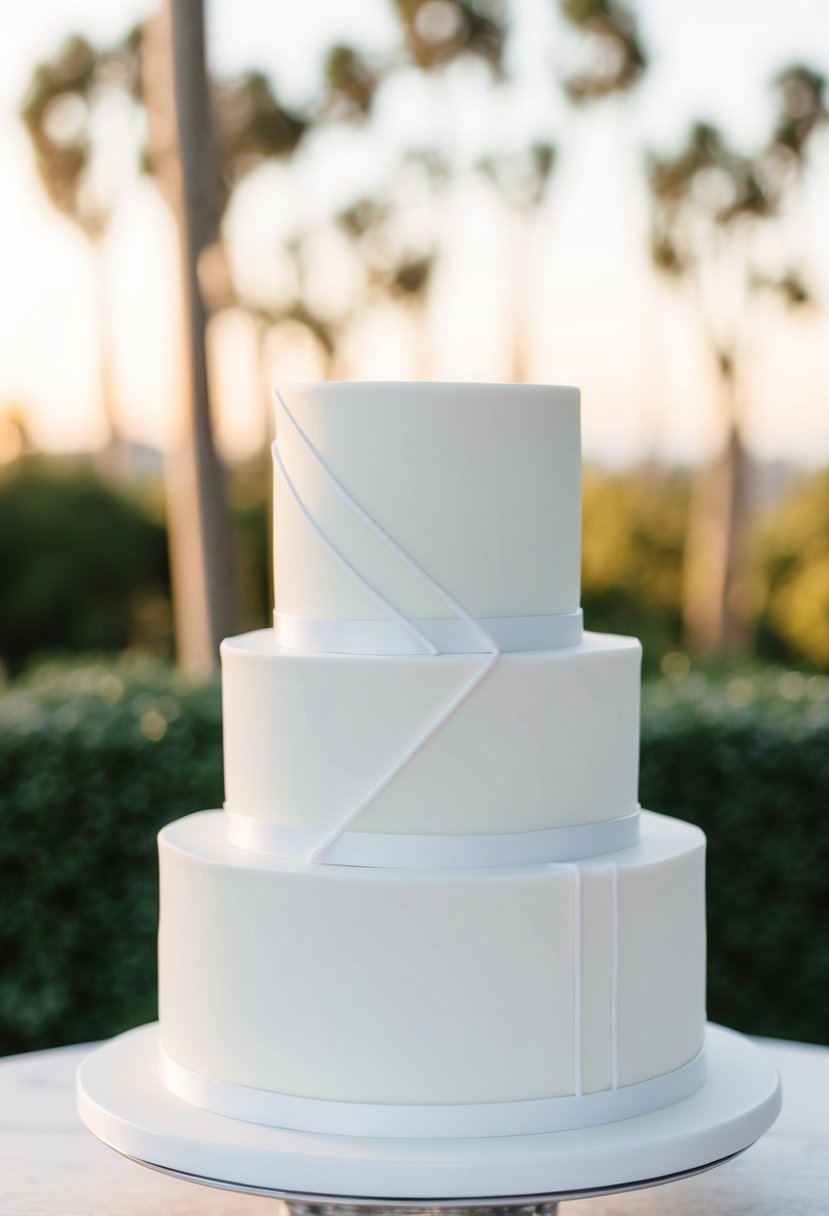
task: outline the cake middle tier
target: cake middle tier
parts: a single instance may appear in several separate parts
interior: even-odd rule
[[[641,646],[635,639],[587,633],[579,645],[556,650],[504,654],[468,697],[355,820],[351,831],[366,833],[452,835],[518,833],[592,824],[631,815],[637,808]],[[280,649],[271,629],[231,638],[222,644],[222,668],[226,807],[235,815],[285,827],[330,831],[387,774],[489,657],[484,655],[392,656],[312,655]]]

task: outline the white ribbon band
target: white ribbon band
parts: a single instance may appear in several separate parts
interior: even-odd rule
[[[622,817],[590,824],[508,834],[459,835],[418,835],[345,832],[332,843],[326,852],[326,863],[353,866],[399,868],[481,868],[567,862],[616,852],[639,843],[639,810]],[[325,830],[291,827],[238,814],[226,807],[230,842],[238,848],[287,859],[305,860],[326,836]]]
[[[580,1129],[643,1115],[679,1102],[696,1092],[705,1080],[705,1048],[691,1062],[672,1072],[633,1085],[581,1095],[519,1101],[453,1105],[397,1105],[356,1103],[304,1098],[216,1080],[183,1067],[161,1051],[161,1077],[166,1088],[178,1098],[219,1115],[268,1126],[320,1134],[390,1138],[460,1138],[523,1135]]]
[[[357,620],[309,618],[274,612],[274,626],[277,644],[286,649],[314,653],[377,655],[424,654],[423,647],[411,633],[394,620]],[[571,613],[543,616],[528,616],[480,619],[477,623],[494,642],[502,653],[558,649],[578,645],[582,638],[583,618],[580,610]],[[481,635],[462,618],[414,619],[410,622],[440,653],[481,654]]]

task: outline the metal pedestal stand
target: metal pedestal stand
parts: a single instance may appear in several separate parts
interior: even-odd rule
[[[544,1201],[536,1203],[465,1207],[460,1206],[438,1207],[419,1207],[415,1209],[403,1207],[382,1207],[383,1216],[412,1216],[415,1211],[421,1216],[500,1216],[554,1216],[558,1208],[558,1201]],[[378,1207],[358,1204],[310,1203],[300,1201],[285,1201],[292,1216],[378,1216]]]
[[[554,1216],[558,1208],[558,1201],[542,1201],[508,1205],[499,1205],[464,1207],[460,1205],[441,1207],[418,1207],[382,1206],[384,1216],[430,1216],[506,1216]],[[312,1203],[303,1201],[285,1200],[291,1216],[378,1216],[378,1207],[372,1205],[328,1202]]]

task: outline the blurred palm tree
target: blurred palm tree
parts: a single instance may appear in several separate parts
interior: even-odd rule
[[[530,343],[532,304],[528,288],[533,279],[534,263],[533,239],[535,227],[532,221],[546,200],[556,161],[556,148],[551,142],[538,140],[520,152],[487,156],[481,159],[478,167],[517,219],[515,238],[516,252],[512,262],[513,275],[510,316],[510,379],[520,383],[530,378]]]
[[[340,121],[363,121],[370,113],[381,77],[381,69],[371,64],[357,48],[343,43],[337,43],[330,48],[325,59],[324,71],[323,116]]]
[[[405,152],[385,189],[357,199],[338,213],[336,222],[349,241],[357,266],[362,289],[353,309],[359,317],[374,307],[390,303],[404,309],[410,316],[416,339],[417,352],[415,361],[419,378],[429,379],[431,371],[431,345],[425,322],[429,291],[439,254],[439,201],[450,178],[449,166],[440,153],[432,149],[410,149]]]
[[[215,446],[206,350],[207,305],[199,275],[200,262],[218,239],[219,176],[205,58],[204,11],[200,0],[185,6],[169,0],[146,28],[141,45],[142,77],[148,120],[148,160],[174,213],[179,239],[183,333],[181,368],[182,411],[174,445],[168,457],[169,538],[178,660],[191,669],[212,669],[217,663],[220,640],[236,631],[239,611],[235,556],[223,471]]]
[[[640,81],[648,66],[648,57],[634,11],[621,0],[559,0],[561,13],[568,23],[582,34],[589,58],[585,65],[571,73],[564,81],[565,91],[574,104],[585,104],[614,95],[627,93]]]
[[[418,172],[418,181],[404,191],[424,201],[419,246],[413,247],[394,238],[395,210],[402,212],[404,206],[391,207],[359,236],[361,245],[368,255],[368,277],[374,291],[405,306],[422,335],[417,362],[423,379],[429,377],[431,354],[424,324],[428,306],[428,294],[442,255],[441,210],[453,181],[462,170],[452,165],[449,156],[438,150],[436,137],[435,147],[410,149],[403,155],[403,164]],[[496,85],[506,81],[505,52],[511,26],[503,0],[393,0],[403,35],[403,54],[396,66],[414,66],[427,75],[438,77],[458,63],[473,62],[481,65]]]
[[[447,157],[433,149],[402,149],[397,185],[364,193],[351,205],[301,231],[278,252],[284,273],[277,295],[265,301],[245,291],[218,237],[221,220],[239,184],[266,162],[289,157],[313,135],[333,123],[370,128],[384,84],[398,71],[415,69],[437,80],[460,62],[479,62],[497,87],[509,84],[505,56],[509,26],[502,0],[393,0],[401,31],[400,47],[373,59],[354,46],[338,42],[327,53],[318,95],[301,113],[281,104],[268,77],[257,71],[209,84],[205,76],[202,5],[185,6],[168,0],[161,15],[113,49],[86,53],[73,70],[81,90],[94,78],[102,97],[116,76],[97,66],[118,61],[133,102],[146,108],[148,136],[144,161],[179,219],[187,324],[185,474],[171,480],[169,509],[180,655],[205,664],[236,614],[232,605],[232,558],[220,467],[214,446],[204,342],[208,318],[226,307],[241,306],[256,320],[261,363],[273,327],[298,326],[314,337],[328,375],[333,372],[347,329],[378,302],[394,301],[409,312],[422,343],[418,364],[428,368],[424,321],[430,288],[441,253],[440,201],[452,180]],[[630,9],[615,0],[560,0],[563,15],[583,33],[590,55],[586,67],[564,83],[573,102],[583,103],[630,89],[647,63]],[[547,138],[533,138],[524,146],[482,157],[480,167],[521,220],[540,212],[555,166],[555,147]],[[336,309],[308,287],[306,262],[322,232],[335,230],[346,236],[354,264],[354,285],[348,306]],[[526,251],[516,265],[512,374],[517,380],[527,377],[526,268],[530,261],[529,237],[522,236]],[[92,151],[82,144],[80,163],[85,166]],[[48,129],[44,103],[38,128]]]
[[[482,158],[477,166],[517,218],[516,255],[513,260],[514,274],[511,315],[511,379],[521,381],[529,378],[531,362],[529,348],[530,323],[532,310],[527,287],[533,276],[533,218],[539,214],[548,196],[558,155],[557,145],[547,139],[536,139],[525,148]],[[647,66],[647,58],[634,15],[627,5],[616,0],[559,0],[559,9],[566,23],[578,31],[587,54],[586,64],[565,78],[563,84],[565,94],[573,104],[582,105],[627,92],[639,81]]]
[[[394,8],[403,28],[407,58],[419,68],[428,72],[462,58],[474,58],[487,64],[498,77],[503,73],[503,62],[508,26],[502,0],[394,0]]]
[[[215,447],[205,353],[205,330],[209,316],[233,301],[224,250],[218,239],[218,222],[237,184],[268,157],[291,155],[307,131],[307,120],[279,103],[268,80],[258,71],[210,84],[205,73],[202,5],[168,5],[158,16],[109,47],[95,48],[75,34],[33,72],[21,110],[45,189],[55,207],[79,225],[89,239],[99,271],[102,397],[108,426],[107,469],[123,474],[123,443],[118,428],[105,289],[104,237],[120,196],[107,170],[112,150],[107,140],[95,137],[101,114],[128,102],[136,167],[150,170],[177,219],[181,247],[185,333],[182,394],[185,427],[175,457],[169,462],[168,519],[178,655],[184,664],[205,669],[216,664],[219,641],[236,627],[237,611],[232,540],[221,466]],[[141,109],[146,109],[146,147],[142,147]]]
[[[427,378],[430,351],[422,320],[435,254],[431,244],[412,244],[404,238],[400,213],[392,200],[378,191],[371,197],[361,197],[330,218],[295,232],[278,250],[284,269],[277,288],[269,298],[234,287],[234,300],[255,323],[257,358],[265,418],[266,443],[270,442],[273,408],[273,390],[270,354],[271,340],[281,334],[295,338],[300,330],[310,339],[318,355],[322,376],[328,380],[346,373],[341,369],[346,335],[364,321],[371,309],[390,302],[410,311],[416,333],[422,340],[418,360],[422,375]],[[321,299],[310,271],[331,238],[338,234],[345,239],[351,263],[350,291],[337,294],[335,299]]]
[[[650,153],[646,161],[652,202],[652,258],[657,269],[688,291],[702,326],[719,382],[719,405],[725,433],[724,447],[715,461],[700,472],[692,499],[683,586],[683,623],[689,646],[709,652],[744,649],[748,632],[746,572],[749,470],[743,436],[750,409],[748,374],[752,359],[748,323],[755,301],[771,292],[790,310],[800,310],[811,302],[812,292],[799,268],[776,261],[769,265],[761,243],[771,231],[782,237],[783,213],[804,176],[812,136],[827,119],[824,76],[799,63],[782,71],[773,82],[778,106],[771,133],[758,152],[747,154],[735,150],[713,124],[696,122],[678,151],[669,157]]]
[[[548,196],[557,160],[558,148],[547,138],[532,140],[526,148],[482,157],[477,167],[517,218],[515,241],[518,250],[513,260],[510,378],[518,382],[530,378],[530,341],[532,306],[528,290],[534,274],[533,220],[540,212]],[[580,34],[581,48],[586,52],[586,63],[563,79],[564,92],[573,104],[583,106],[616,95],[626,94],[639,82],[647,67],[647,56],[634,13],[622,0],[559,0],[559,10],[566,23]]]
[[[118,104],[132,112],[139,84],[133,34],[104,51],[96,51],[82,36],[72,34],[54,54],[36,66],[26,88],[20,112],[34,150],[36,166],[47,195],[59,212],[71,220],[88,239],[95,269],[98,303],[100,391],[107,438],[101,460],[103,468],[114,477],[126,473],[126,447],[121,435],[117,409],[109,318],[105,237],[124,184],[111,171],[111,159],[104,155],[96,132],[107,112],[111,115]],[[134,163],[138,168],[139,142],[133,139]],[[122,115],[129,125],[130,114]]]
[[[265,75],[254,71],[211,85],[206,71],[203,3],[184,5],[168,0],[164,8],[144,26],[141,49],[148,128],[147,162],[176,217],[181,255],[186,344],[183,364],[185,395],[184,428],[170,481],[170,536],[179,657],[187,666],[216,666],[220,640],[237,630],[239,613],[235,555],[223,471],[215,449],[207,360],[207,326],[211,316],[236,302],[225,250],[218,235],[221,218],[238,184],[266,159],[293,154],[309,126],[302,116],[281,105]]]
[[[429,289],[440,254],[438,203],[451,178],[447,161],[436,148],[403,148],[390,182],[362,195],[311,227],[300,227],[276,253],[284,262],[286,273],[269,299],[248,292],[231,268],[232,299],[256,322],[260,368],[267,369],[267,349],[273,332],[301,329],[310,336],[319,353],[324,376],[338,375],[345,337],[374,308],[390,301],[409,312],[418,344],[417,362],[421,376],[428,377],[431,353],[425,323]],[[306,138],[334,123],[365,127],[372,121],[382,89],[399,71],[415,67],[426,75],[439,73],[462,60],[479,60],[500,80],[508,28],[499,0],[395,0],[394,10],[401,26],[402,48],[373,59],[351,44],[334,43],[325,54],[321,86],[306,115]],[[348,299],[337,304],[323,303],[309,287],[307,268],[319,243],[331,236],[332,227],[347,239],[353,265],[352,288]],[[263,371],[268,414],[270,420],[270,389],[267,373]],[[420,212],[419,224],[408,224],[417,208]],[[411,235],[412,226],[420,230],[416,238]]]
[[[211,119],[217,147],[219,180],[218,191],[218,220],[223,217],[234,191],[247,175],[268,161],[289,157],[297,150],[310,128],[310,117],[288,107],[280,101],[269,78],[259,70],[247,70],[230,79],[221,79],[210,82]]]

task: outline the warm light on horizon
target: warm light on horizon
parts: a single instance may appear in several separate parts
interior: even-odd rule
[[[422,324],[402,310],[373,308],[348,332],[337,355],[337,375],[358,378],[509,379],[511,328],[517,304],[528,311],[529,378],[582,386],[585,454],[615,465],[651,457],[679,461],[708,456],[722,440],[714,373],[689,305],[656,278],[647,256],[647,202],[637,160],[642,139],[678,138],[689,115],[704,110],[706,97],[723,109],[717,118],[748,140],[767,118],[764,81],[794,51],[829,69],[829,37],[812,0],[800,0],[777,19],[772,9],[738,64],[733,55],[735,16],[723,26],[713,2],[699,6],[693,41],[689,42],[689,14],[669,15],[652,0],[639,6],[655,54],[652,74],[636,98],[576,116],[559,105],[548,124],[562,152],[546,205],[532,220],[523,293],[516,286],[515,220],[479,184],[461,184],[441,203],[441,261]],[[16,115],[22,83],[36,58],[53,48],[67,28],[67,15],[46,7],[10,33],[3,58],[15,62],[1,94],[0,130],[7,172],[0,198],[0,261],[7,290],[0,302],[0,411],[23,401],[33,441],[46,450],[86,450],[105,441],[98,370],[99,333],[95,270],[84,235],[50,206],[36,177],[30,147]],[[163,448],[169,441],[176,374],[178,305],[172,224],[151,182],[139,179],[125,194],[106,239],[106,277],[119,418],[127,438]],[[821,464],[829,453],[829,354],[825,312],[821,306],[799,321],[758,310],[757,365],[746,437],[757,457]],[[345,142],[332,140],[274,181],[251,179],[229,217],[226,234],[231,251],[254,278],[266,264],[277,274],[277,251],[307,200],[348,196],[343,181],[380,180],[389,157],[382,141],[363,145],[354,164]],[[312,347],[286,333],[269,341],[265,364],[258,367],[253,323],[235,311],[213,321],[211,358],[220,444],[231,459],[257,451],[267,427],[266,379],[313,377],[325,371]],[[296,46],[307,50],[305,76],[274,39],[258,40],[255,29],[280,24],[262,0],[247,0],[233,13],[219,0],[211,7],[213,59],[220,73],[267,61],[295,94],[307,89],[320,52],[343,22],[330,0],[309,4],[297,20]],[[829,134],[816,143],[813,171],[788,227],[824,302],[829,302],[829,239],[823,217],[829,190]],[[515,39],[514,57],[527,82],[494,134],[502,141],[538,125],[544,114],[538,63],[531,59],[533,30],[540,29],[541,12],[529,4]],[[412,78],[391,90],[378,121],[378,131],[420,130],[412,106],[424,84]],[[126,1],[104,19],[93,5],[78,5],[71,19],[94,36],[113,36],[152,6]],[[455,79],[454,146],[468,159],[481,139],[481,121]],[[707,80],[692,79],[692,55],[707,35],[712,58]],[[377,43],[394,33],[388,22],[372,25],[369,5],[361,29]],[[320,290],[340,291],[333,258]],[[734,80],[723,93],[725,55]],[[726,46],[714,46],[712,32],[725,36]]]

